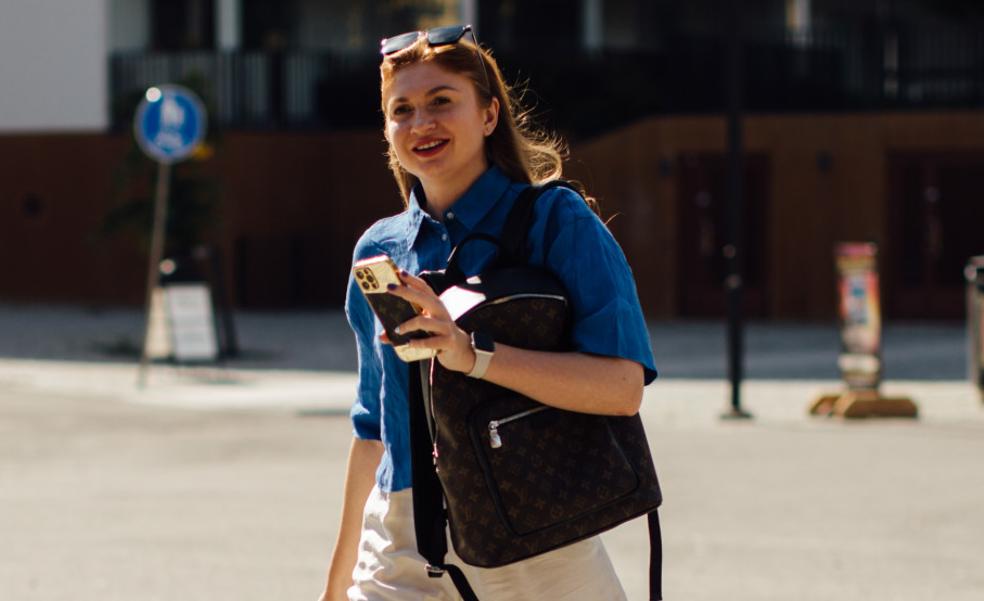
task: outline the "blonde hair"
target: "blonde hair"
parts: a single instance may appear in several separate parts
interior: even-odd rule
[[[384,57],[380,66],[381,82],[381,98],[385,98],[387,89],[397,71],[412,64],[431,62],[449,72],[465,76],[471,80],[481,105],[488,106],[495,97],[500,106],[498,122],[493,132],[486,137],[486,154],[491,164],[495,165],[512,180],[535,185],[561,178],[562,164],[567,152],[566,144],[558,137],[539,128],[532,122],[529,111],[521,103],[513,88],[506,83],[496,62],[489,52],[464,39],[452,44],[431,46],[423,35],[419,40],[405,49]],[[406,206],[413,188],[419,180],[402,167],[390,142],[388,162]],[[582,193],[591,208],[597,211],[597,205],[594,199],[586,195]]]

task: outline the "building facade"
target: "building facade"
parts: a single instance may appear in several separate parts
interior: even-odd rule
[[[713,1],[549,0],[538,2],[463,0],[74,0],[10,0],[0,5],[0,79],[5,88],[0,120],[0,301],[139,304],[145,268],[138,229],[113,238],[100,235],[122,199],[147,197],[153,173],[131,163],[130,116],[145,87],[159,82],[189,83],[206,98],[216,139],[212,159],[187,167],[187,178],[213,183],[219,200],[199,236],[223,256],[221,275],[240,307],[338,306],[354,238],[372,220],[400,209],[400,200],[385,168],[378,110],[377,39],[393,33],[462,21],[476,23],[479,39],[494,50],[511,81],[529,81],[536,116],[571,141],[569,170],[598,196],[639,278],[641,295],[650,318],[707,317],[722,314],[726,51],[728,35],[739,31],[744,90],[747,312],[763,318],[830,318],[836,313],[832,245],[845,239],[879,242],[886,311],[900,318],[957,318],[962,312],[962,266],[970,255],[984,253],[984,204],[978,197],[984,183],[984,9],[967,0],[756,0],[744,3],[738,22],[729,21]]]

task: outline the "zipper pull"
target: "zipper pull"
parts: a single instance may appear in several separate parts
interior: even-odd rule
[[[494,449],[500,448],[502,444],[501,438],[498,432],[499,423],[497,420],[489,421],[488,429],[489,427],[490,446]]]

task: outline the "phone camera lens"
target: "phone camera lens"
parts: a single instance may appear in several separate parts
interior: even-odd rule
[[[367,290],[370,288],[369,284],[363,281],[363,282],[360,283],[363,289]]]
[[[361,279],[360,280],[364,278],[364,275],[362,271],[360,270],[355,273],[357,279]]]

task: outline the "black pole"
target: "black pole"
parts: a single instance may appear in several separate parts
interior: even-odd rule
[[[741,23],[741,0],[729,0],[729,18],[726,22],[725,68],[727,107],[727,145],[728,151],[726,227],[726,243],[722,250],[727,268],[725,288],[728,323],[727,333],[728,345],[728,373],[731,386],[731,407],[721,416],[727,419],[752,417],[741,408],[741,385],[743,377],[743,349],[742,296],[743,287],[742,270],[744,244],[742,223],[743,209],[743,148],[742,129],[743,61]]]

